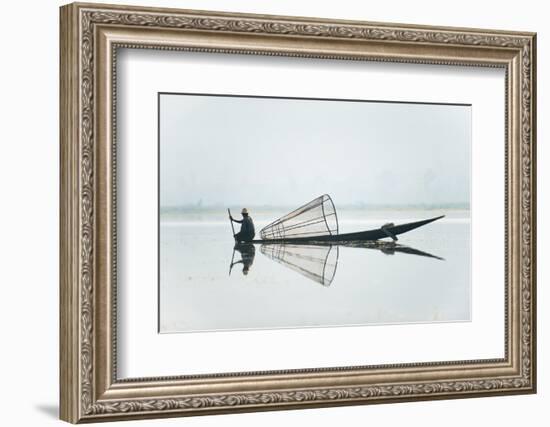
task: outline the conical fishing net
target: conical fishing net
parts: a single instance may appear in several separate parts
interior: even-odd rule
[[[335,207],[329,195],[326,194],[319,197],[266,226],[260,231],[260,235],[263,240],[271,240],[303,238],[311,238],[329,235],[338,235],[338,221]]]

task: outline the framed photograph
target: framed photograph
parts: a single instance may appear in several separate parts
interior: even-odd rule
[[[60,116],[61,151],[60,418],[71,423],[193,415],[527,393],[536,392],[536,237],[535,104],[536,38],[534,33],[420,26],[76,3],[61,7],[61,51]]]

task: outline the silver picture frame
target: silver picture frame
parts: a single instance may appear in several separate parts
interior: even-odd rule
[[[536,37],[535,33],[361,22],[78,3],[60,8],[60,98],[61,194],[60,215],[60,418],[71,423],[287,409],[530,393],[536,392]],[[505,347],[505,357],[500,359],[371,366],[346,366],[267,372],[251,372],[121,380],[117,376],[116,292],[117,252],[116,225],[116,64],[118,48],[155,49],[364,61],[385,61],[410,64],[433,64],[502,67],[507,75],[502,95],[506,104],[505,155],[505,249]]]

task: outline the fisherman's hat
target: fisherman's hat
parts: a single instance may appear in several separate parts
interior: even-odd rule
[[[248,214],[248,212],[247,208],[243,208],[241,212],[243,214]]]

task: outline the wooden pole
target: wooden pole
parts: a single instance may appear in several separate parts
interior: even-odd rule
[[[229,275],[230,277],[231,273],[234,263],[235,247],[233,249],[232,257],[229,269]]]
[[[235,232],[233,222],[231,219],[231,215],[229,207],[228,210],[229,218],[233,234],[233,236],[235,236]],[[229,274],[230,276],[231,272],[233,265],[235,251],[235,247],[234,247],[231,261],[229,270]]]
[[[231,219],[231,215],[229,207],[228,210],[229,218],[233,234],[233,236],[235,236],[235,232],[233,222]]]

